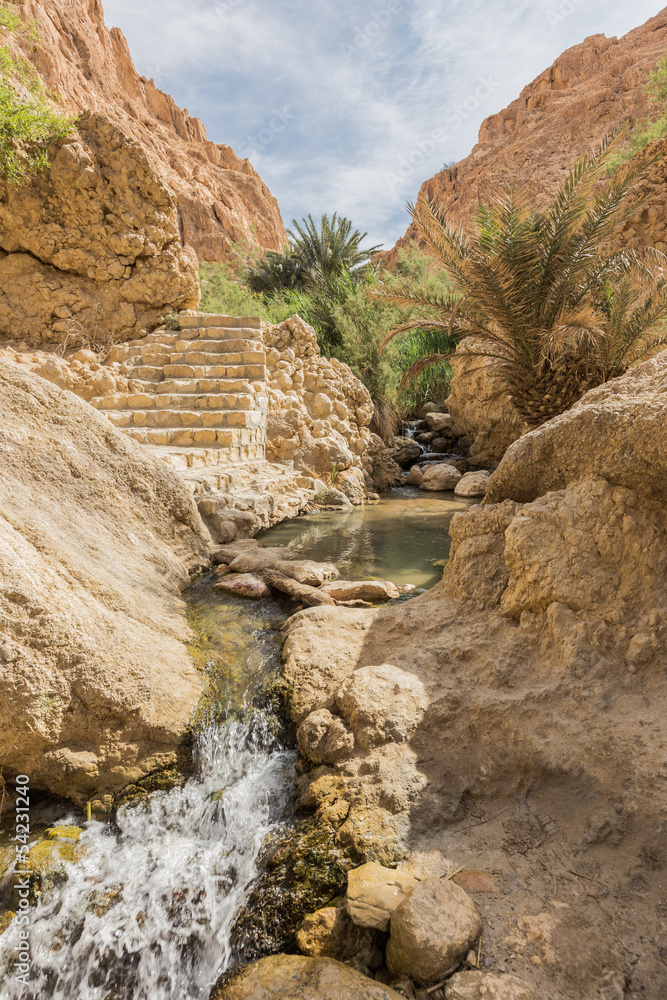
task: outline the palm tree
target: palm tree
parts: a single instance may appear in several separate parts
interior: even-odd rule
[[[299,261],[304,270],[309,274],[312,282],[329,284],[334,278],[347,274],[359,278],[365,275],[373,258],[382,249],[379,245],[363,250],[360,245],[368,234],[352,228],[352,222],[344,217],[339,217],[335,211],[330,220],[327,214],[322,214],[319,231],[311,215],[302,219],[301,224],[292,219],[293,230],[286,231],[291,244],[291,252]]]
[[[603,142],[598,153],[583,155],[571,170],[549,206],[536,210],[515,185],[508,186],[488,205],[479,207],[473,225],[464,233],[451,228],[438,208],[421,197],[409,210],[427,246],[448,273],[452,283],[451,294],[414,296],[409,287],[381,291],[378,296],[412,311],[408,322],[392,331],[383,344],[405,330],[431,326],[445,332],[456,343],[468,337],[466,356],[484,358],[498,377],[499,384],[528,424],[535,427],[573,405],[587,390],[617,376],[667,342],[667,332],[650,333],[667,313],[667,283],[663,275],[664,255],[648,247],[611,249],[622,227],[648,198],[637,192],[637,182],[661,155],[661,149],[634,158],[604,183],[600,181],[608,161],[627,129],[621,129]],[[416,378],[430,363],[450,357],[452,352],[424,357],[404,373],[403,385]]]

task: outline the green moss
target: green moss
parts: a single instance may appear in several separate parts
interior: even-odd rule
[[[318,826],[313,817],[298,822],[293,828],[283,831],[267,840],[261,861],[262,873],[237,917],[232,932],[232,944],[236,957],[243,961],[251,961],[263,955],[282,951],[293,952],[295,948],[295,931],[305,915],[322,907],[341,894],[346,883],[348,871],[359,863],[358,856],[334,843],[334,831],[327,825]]]

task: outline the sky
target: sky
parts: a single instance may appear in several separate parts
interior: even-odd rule
[[[565,49],[596,33],[620,36],[661,11],[660,3],[641,0],[390,0],[140,0],[103,0],[107,26],[118,26],[127,37],[137,70],[204,122],[210,140],[232,146],[239,156],[248,157],[279,203],[287,227],[293,218],[339,212],[368,234],[368,241],[389,247],[405,232],[409,219],[404,205],[416,197],[421,183],[443,167],[469,155],[483,120],[506,106]]]

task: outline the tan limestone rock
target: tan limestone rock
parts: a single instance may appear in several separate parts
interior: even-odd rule
[[[417,879],[407,872],[388,868],[374,862],[370,862],[348,872],[348,884],[345,900],[346,909],[354,923],[359,926],[384,931],[388,929],[391,916],[398,905],[417,884]]]
[[[354,737],[341,718],[332,715],[327,709],[319,709],[306,717],[297,730],[297,740],[299,749],[303,756],[315,763],[321,763],[330,764],[343,757],[347,756],[354,748]]]
[[[178,592],[189,583],[189,575],[206,561],[207,537],[188,488],[170,468],[152,458],[83,401],[16,365],[0,364],[1,509],[0,536],[0,729],[13,735],[4,760],[5,774],[29,773],[33,785],[82,801],[118,788],[171,761],[200,693],[200,683],[184,643],[190,637]]]
[[[343,904],[343,899],[335,901],[337,905],[330,905],[307,915],[303,920],[296,933],[296,943],[302,954],[312,957],[328,957],[343,960],[351,958],[359,952],[372,947],[374,937],[372,931],[353,922]]]
[[[434,465],[429,465],[424,472],[423,476],[419,484],[420,489],[431,491],[444,491],[453,490],[462,477],[460,472],[453,466],[446,463],[441,463]]]
[[[400,592],[396,586],[389,581],[372,580],[368,581],[337,581],[330,583],[323,583],[321,589],[338,601],[360,600],[369,601],[383,601],[395,599],[400,596]]]
[[[393,913],[390,924],[390,938],[387,948],[387,964],[393,976],[404,974],[423,985],[442,981],[459,963],[480,935],[482,928],[481,918],[472,900],[460,887],[448,880],[431,878],[421,882],[409,892]]]
[[[225,575],[213,587],[224,592],[254,599],[259,599],[269,597],[271,593],[270,587],[260,578],[250,573],[241,573],[233,571]]]
[[[402,670],[391,664],[358,668],[342,685],[336,696],[336,704],[353,732],[358,746],[369,747],[388,741],[404,742],[419,723],[428,705],[428,698],[422,682],[414,675]]]
[[[363,975],[346,965],[330,959],[282,955],[264,958],[246,968],[230,982],[214,990],[210,1000],[401,1000],[401,995],[390,988]]]
[[[129,139],[115,124],[89,111],[80,118],[76,133],[56,144],[51,168],[16,186],[0,180],[0,335],[22,338],[30,344],[61,343],[71,347],[81,343],[128,339],[145,327],[154,328],[166,312],[196,307],[200,295],[196,263],[181,245],[176,200],[138,142]]]
[[[485,471],[474,471],[464,474],[454,488],[454,492],[456,496],[471,498],[484,498],[489,477],[489,473]]]

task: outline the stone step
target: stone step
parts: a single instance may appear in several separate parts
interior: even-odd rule
[[[220,314],[199,313],[191,316],[183,315],[179,317],[179,323],[181,330],[195,328],[211,327],[222,328],[248,328],[261,329],[261,319],[258,317],[237,317]]]
[[[184,446],[215,446],[227,448],[240,447],[248,445],[265,445],[265,428],[232,428],[176,427],[156,428],[144,427],[138,428],[133,426],[125,429],[125,433],[141,444]]]
[[[254,430],[264,426],[265,413],[260,410],[247,411],[239,410],[199,410],[167,409],[155,410],[145,409],[135,410],[126,408],[117,410],[105,409],[101,412],[115,425],[122,428],[135,427],[160,428],[201,427],[219,430],[230,428],[246,428]]]
[[[229,447],[173,447],[148,444],[144,446],[152,455],[168,464],[173,468],[182,472],[188,470],[213,469],[218,466],[225,466],[231,463],[238,464],[253,461],[263,461],[265,456],[265,448],[263,444],[247,444],[233,445]]]
[[[150,344],[143,344],[139,346],[136,356],[145,359],[152,357],[163,357],[167,358],[174,353],[197,352],[203,352],[214,355],[222,354],[252,352],[265,354],[263,342],[257,340],[247,339],[229,339],[225,340],[215,339],[179,340],[168,343],[160,341]]]
[[[198,395],[194,393],[178,394],[123,393],[100,397],[94,397],[89,401],[95,408],[103,410],[151,410],[174,409],[195,409],[204,411],[239,410],[257,410],[264,413],[268,410],[268,397],[254,394],[207,394]]]
[[[200,350],[188,350],[181,352],[177,351],[169,355],[160,355],[161,361],[152,363],[162,364],[163,366],[181,364],[195,366],[203,365],[208,367],[219,365],[225,366],[245,364],[266,365],[266,355],[264,351],[248,351],[216,353]]]
[[[253,395],[261,388],[261,383],[240,379],[167,379],[153,386],[152,391],[158,394],[166,393],[185,394],[209,394],[214,395],[220,393],[244,394]]]
[[[169,364],[160,369],[153,369],[153,371],[161,373],[162,377],[202,379],[200,378],[246,378],[244,379],[266,381],[266,366],[262,364],[197,365],[177,364]],[[142,366],[137,372],[143,372],[148,369]],[[150,375],[147,380],[151,380]]]

